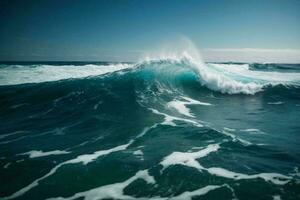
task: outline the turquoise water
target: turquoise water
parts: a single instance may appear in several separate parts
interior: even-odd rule
[[[131,63],[73,62],[1,63],[0,71],[0,199],[191,199],[300,199],[300,193],[300,120],[300,65],[267,64],[197,63],[186,58],[177,60],[165,59]]]

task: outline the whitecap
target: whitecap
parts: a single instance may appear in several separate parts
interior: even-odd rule
[[[12,164],[10,163],[11,162],[7,163],[2,167],[5,169],[6,169]]]
[[[233,143],[234,142],[238,141],[244,145],[245,145],[247,146],[252,144],[252,143],[246,140],[240,138],[235,135],[224,130],[222,131],[221,132],[221,133],[232,138]]]
[[[195,168],[199,170],[205,169],[195,160],[204,157],[213,152],[217,152],[220,147],[219,144],[211,144],[207,146],[207,147],[195,152],[174,152],[163,159],[160,163],[163,167],[162,171],[163,170],[172,165],[178,165],[178,164],[187,166]]]
[[[162,125],[177,126],[174,122],[175,121],[182,121],[188,123],[190,123],[198,127],[203,127],[203,125],[198,122],[194,121],[195,120],[181,118],[172,116],[158,111],[158,110],[150,108],[148,109],[150,110],[154,113],[159,115],[163,115],[164,117],[164,121],[161,123]]]
[[[281,200],[281,196],[279,195],[275,195],[271,197],[273,197],[273,200]]]
[[[218,167],[213,167],[209,168],[206,168],[207,172],[208,172],[213,175],[230,179],[238,180],[247,179],[255,179],[260,178],[268,182],[272,182],[273,184],[282,185],[283,185],[289,182],[291,178],[291,177],[276,173],[262,173],[250,175],[239,173],[234,172]]]
[[[199,105],[208,106],[212,105],[210,103],[202,102],[186,97],[182,97],[184,96],[180,97],[187,101],[183,101],[177,100],[177,99],[167,103],[167,105],[168,107],[176,109],[177,111],[183,115],[190,117],[194,117],[194,116],[190,111],[190,109],[185,106],[188,105]]]
[[[276,101],[278,102],[269,102],[266,104],[273,105],[280,105],[285,103],[281,101]]]
[[[68,154],[72,152],[57,150],[56,150],[45,152],[38,150],[33,150],[25,153],[17,154],[20,155],[29,155],[29,158],[34,158],[47,156],[54,155]]]
[[[249,128],[247,129],[243,129],[240,131],[245,132],[252,134],[266,134],[266,133],[258,129],[254,128]]]
[[[1,134],[0,137],[0,139],[3,139],[10,136],[22,133],[26,133],[28,131],[16,131],[14,132],[5,134]]]
[[[207,186],[206,186],[202,188],[192,191],[187,191],[177,196],[171,198],[169,199],[176,200],[192,200],[192,197],[197,196],[202,196],[208,193],[209,192],[217,189],[222,187],[224,186],[213,185],[209,185]]]
[[[253,174],[251,175],[233,172],[223,168],[219,167],[215,167],[205,168],[195,159],[199,159],[208,155],[213,152],[217,152],[220,147],[219,144],[212,144],[199,151],[195,152],[174,152],[163,159],[160,163],[163,167],[162,172],[168,167],[175,165],[183,165],[189,167],[194,168],[200,171],[205,171],[212,175],[230,179],[238,180],[247,179],[255,179],[259,178],[271,183],[279,185],[283,185],[287,183],[291,180],[292,177],[277,173],[265,173]]]
[[[56,81],[65,79],[76,78],[81,78],[100,75],[113,72],[132,67],[132,64],[120,63],[105,65],[98,65],[90,64],[78,66],[70,65],[62,65],[58,66],[52,65],[41,65],[29,66],[25,65],[17,68],[1,68],[0,72],[3,77],[0,81],[0,85],[13,85],[29,83],[37,83],[51,81]]]
[[[233,132],[237,130],[235,129],[224,127],[222,128],[226,131],[228,131]]]
[[[144,155],[142,151],[141,150],[137,150],[133,152],[133,155],[142,156]]]

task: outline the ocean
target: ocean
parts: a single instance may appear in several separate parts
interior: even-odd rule
[[[177,58],[167,58],[147,59],[134,63],[94,62],[1,62],[0,67],[0,199],[83,199],[87,200],[106,199],[210,199],[221,200],[229,199],[252,200],[256,199],[285,200],[300,199],[300,64],[242,63],[205,63],[188,56]]]

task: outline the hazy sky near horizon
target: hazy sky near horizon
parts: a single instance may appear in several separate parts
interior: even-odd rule
[[[0,60],[81,60],[134,61],[139,59],[148,53],[157,51],[168,44],[175,45],[181,36],[189,38],[200,50],[206,61],[233,61],[256,62],[300,62],[300,0],[171,0],[152,1],[140,0],[36,0],[19,1],[8,0],[0,0]]]

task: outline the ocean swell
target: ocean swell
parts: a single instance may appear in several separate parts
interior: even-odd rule
[[[227,94],[254,94],[267,88],[281,85],[287,87],[300,87],[300,72],[293,72],[283,73],[276,71],[267,71],[255,70],[248,64],[232,64],[210,63],[204,63],[200,60],[193,57],[184,52],[180,57],[166,57],[158,59],[145,60],[134,64],[118,63],[103,65],[98,65],[90,64],[77,66],[71,65],[56,66],[52,65],[18,66],[10,67],[8,66],[0,67],[0,85],[13,85],[31,83],[37,83],[62,80],[67,79],[79,79],[90,77],[99,76],[112,73],[112,77],[129,73],[134,74],[135,78],[139,78],[147,80],[151,78],[161,85],[166,85],[173,90],[177,90],[178,82],[187,80],[196,81],[201,85],[206,87],[211,90]],[[115,74],[116,71],[123,71],[124,73]]]

